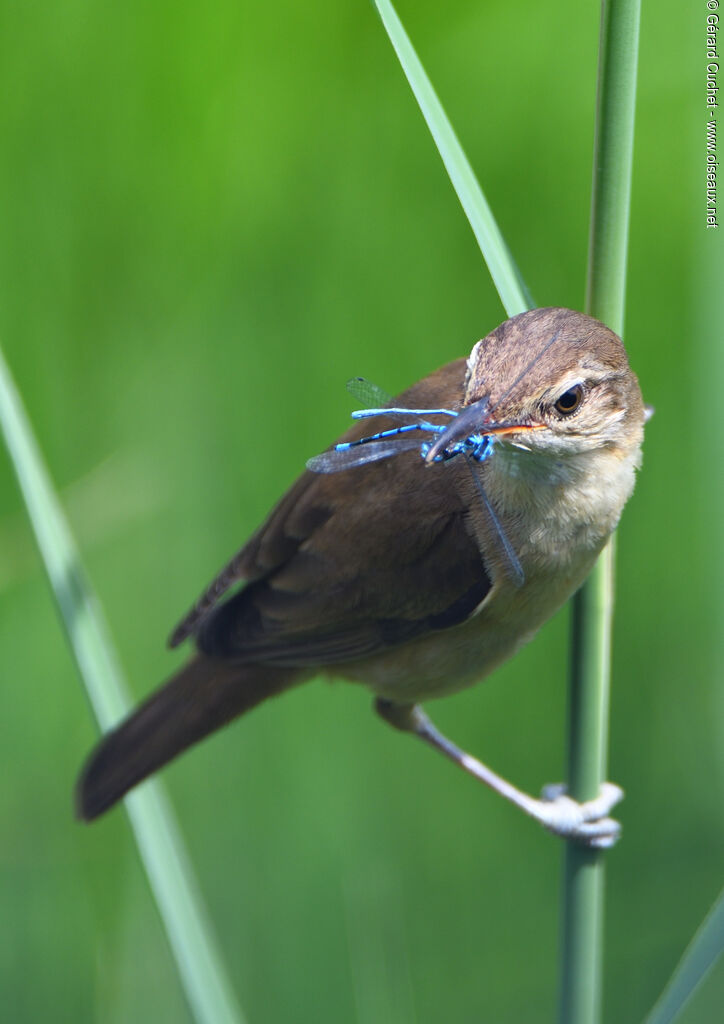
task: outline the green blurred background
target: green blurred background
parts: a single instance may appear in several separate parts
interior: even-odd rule
[[[163,646],[170,628],[218,567],[245,539],[309,458],[346,426],[351,405],[343,382],[359,372],[393,392],[468,349],[505,315],[374,9],[367,2],[192,3],[2,2],[0,9],[0,337],[111,623],[135,696],[141,697],[179,663]],[[550,1021],[555,1013],[560,843],[428,751],[377,722],[363,689],[316,682],[261,709],[170,767],[165,776],[249,1024],[308,1021],[395,1024]],[[636,1023],[651,1005],[724,880],[721,603],[724,572],[721,543],[722,244],[704,228],[705,6],[644,5],[626,339],[633,365],[657,414],[647,428],[644,468],[620,532],[610,775],[625,786],[624,840],[608,858],[605,1020]],[[184,1021],[189,1016],[122,810],[87,828],[71,818],[71,785],[96,733],[47,590],[7,458],[0,457],[0,647],[3,665],[0,728],[0,994],[8,1021]],[[402,2],[398,6],[539,304],[583,306],[598,23],[596,3]],[[563,775],[567,617],[564,611],[528,648],[484,685],[433,706],[437,721],[456,740],[531,791]],[[718,1021],[724,996],[721,964],[684,1016],[688,1023]]]

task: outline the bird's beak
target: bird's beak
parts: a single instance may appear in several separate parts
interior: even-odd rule
[[[489,398],[485,397],[462,409],[430,448],[425,457],[425,462],[429,464],[446,451],[448,447],[474,434],[489,436],[500,436],[516,432],[540,429],[545,425],[529,421],[496,421],[488,414]]]

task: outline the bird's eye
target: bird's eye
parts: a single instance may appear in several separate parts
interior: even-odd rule
[[[569,416],[578,410],[583,400],[584,394],[583,386],[579,384],[569,389],[560,396],[554,405],[555,410],[562,416]]]

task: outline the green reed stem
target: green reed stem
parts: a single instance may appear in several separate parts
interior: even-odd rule
[[[586,311],[606,323],[615,333],[623,334],[639,28],[641,0],[602,0],[591,220]],[[612,541],[600,556],[596,567],[573,601],[569,711],[569,791],[576,800],[594,798],[606,774],[609,705],[614,549]],[[564,855],[560,1011],[560,1024],[595,1024],[600,1020],[601,1003],[604,867],[603,854],[568,843]]]

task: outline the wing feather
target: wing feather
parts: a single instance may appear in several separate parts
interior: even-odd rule
[[[342,478],[305,472],[282,498],[265,523],[213,581],[171,636],[173,646],[194,633],[203,653],[272,665],[322,665],[365,657],[428,633],[461,623],[479,606],[490,586],[456,481],[466,469],[458,465],[427,467],[414,450],[390,460],[353,469]],[[458,359],[395,400],[405,405],[460,407],[466,362]],[[352,427],[342,440],[351,440],[371,431],[370,420]],[[242,578],[247,586],[220,604],[220,598]],[[372,420],[374,430],[385,429],[385,419]]]

